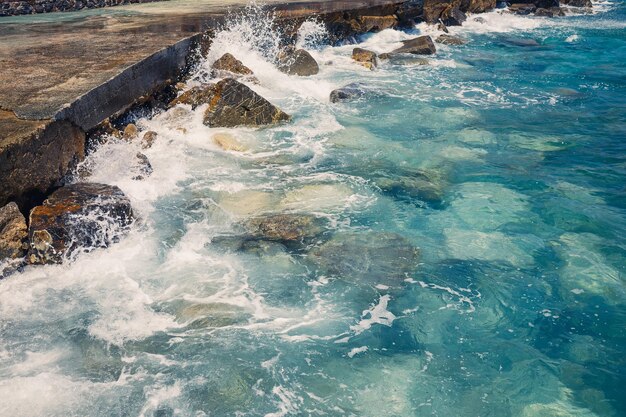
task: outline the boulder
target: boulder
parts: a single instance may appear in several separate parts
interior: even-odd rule
[[[262,97],[245,85],[233,79],[224,79],[210,88],[209,105],[204,115],[204,124],[211,127],[257,126],[274,124],[284,121],[290,120],[291,117]]]
[[[28,234],[26,222],[16,203],[12,202],[0,209],[0,262],[6,259],[16,259],[24,256],[27,248],[27,240]]]
[[[533,4],[529,3],[517,3],[515,4],[511,4],[508,9],[510,13],[521,15],[528,15],[535,12],[537,10],[537,6]]]
[[[440,21],[437,25],[437,29],[447,34],[449,31],[445,24],[444,23]]]
[[[423,11],[423,15],[422,17],[426,22],[431,23],[443,22],[447,26],[461,25],[466,20],[466,16],[461,9],[462,0],[424,0]]]
[[[352,83],[341,88],[333,90],[330,95],[330,101],[333,103],[344,101],[349,101],[358,99],[364,96],[366,92],[363,88],[363,84],[359,83]]]
[[[460,7],[461,11],[468,12],[474,14],[479,13],[483,13],[492,10],[496,8],[497,4],[496,0],[462,0]]]
[[[423,7],[423,0],[410,0],[404,2],[398,7],[396,11],[396,15],[398,19],[398,25],[404,27],[410,27],[412,28],[418,18],[422,17]]]
[[[279,70],[289,75],[306,76],[314,75],[319,73],[319,65],[311,55],[307,51],[300,49],[287,48],[286,50],[281,53],[278,59],[278,66]]]
[[[157,139],[158,135],[156,132],[152,131],[149,131],[145,132],[142,138],[141,145],[142,148],[145,149],[151,148],[156,139]]]
[[[319,266],[325,274],[339,277],[351,281],[369,284],[384,283],[392,284],[401,282],[413,273],[417,268],[420,257],[419,249],[415,248],[406,238],[394,233],[367,232],[363,233],[350,232],[336,234],[332,239],[311,251],[309,258]]]
[[[253,218],[246,222],[246,228],[254,239],[258,239],[283,243],[296,242],[301,242],[306,239],[311,239],[321,234],[324,230],[324,220],[315,216],[304,214],[286,213],[284,214],[275,214]]]
[[[436,40],[437,43],[448,45],[462,45],[466,43],[466,41],[459,37],[445,34],[441,34]]]
[[[378,32],[386,29],[395,28],[398,24],[398,20],[395,16],[391,15],[384,16],[361,16],[357,19],[361,26],[360,31],[363,33],[374,32]]]
[[[461,26],[467,18],[464,12],[463,12],[457,7],[452,7],[454,8],[449,8],[445,10],[442,14],[440,18],[446,26]]]
[[[436,48],[430,36],[420,36],[413,39],[407,40],[402,42],[403,46],[392,51],[391,54],[408,53],[414,54],[429,55],[436,53]]]
[[[226,53],[212,64],[211,68],[219,75],[225,72],[244,76],[250,76],[254,73],[240,61],[231,54],[230,53]]]
[[[129,123],[125,128],[123,132],[122,138],[127,141],[131,141],[136,138],[137,138],[138,134],[138,129],[136,125],[132,123]]]
[[[369,69],[372,70],[377,66],[377,56],[374,52],[361,48],[354,48],[352,54],[352,59]]]
[[[591,0],[561,0],[560,3],[562,5],[566,5],[572,7],[582,7],[589,8],[593,7]]]
[[[133,220],[133,213],[130,201],[118,187],[93,183],[79,183],[60,188],[49,196],[43,205],[35,207],[31,212],[28,232],[29,240],[28,262],[32,264],[61,263],[65,258],[72,258],[79,253],[105,247],[118,240],[128,229]]]

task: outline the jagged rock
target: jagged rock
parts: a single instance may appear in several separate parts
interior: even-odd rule
[[[156,132],[152,131],[149,131],[145,132],[142,139],[141,144],[142,149],[146,149],[151,148],[156,139],[157,139],[158,135]]]
[[[72,257],[79,253],[107,246],[119,240],[133,220],[133,213],[130,201],[118,187],[93,183],[79,183],[60,188],[49,196],[43,205],[35,207],[30,213],[28,262],[32,264],[61,263],[64,258]]]
[[[315,216],[304,214],[276,214],[253,218],[246,222],[246,228],[251,234],[252,238],[285,243],[294,242],[298,242],[318,236],[324,231],[324,220]]]
[[[398,19],[398,25],[405,27],[413,27],[413,26],[417,19],[421,17],[423,10],[423,0],[410,0],[401,4],[396,11],[396,15]]]
[[[20,258],[24,256],[27,248],[26,244],[28,233],[25,219],[18,207],[16,203],[12,202],[0,209],[0,262],[6,259],[13,259]]]
[[[459,37],[445,34],[439,36],[436,40],[437,43],[439,43],[447,45],[463,45],[467,42],[466,41]]]
[[[518,3],[516,4],[512,4],[508,7],[509,12],[520,15],[528,15],[535,12],[537,10],[537,6],[533,4],[527,3]]]
[[[420,36],[413,39],[407,40],[402,42],[403,46],[392,51],[390,54],[408,53],[415,54],[430,55],[436,53],[436,48],[430,36]]]
[[[135,170],[137,173],[137,175],[133,177],[133,180],[142,180],[149,176],[153,173],[153,169],[151,164],[147,156],[141,153],[136,153],[136,161],[137,159]]]
[[[367,92],[362,88],[364,84],[358,83],[352,83],[341,88],[333,90],[330,95],[330,102],[335,103],[345,101],[355,100],[364,96]]]
[[[256,126],[274,124],[284,121],[290,120],[291,117],[262,97],[245,85],[233,79],[225,79],[210,88],[209,105],[204,115],[204,124],[213,127]]]
[[[369,69],[372,70],[377,66],[377,55],[373,52],[365,49],[359,48],[354,48],[352,54],[352,59]]]
[[[319,65],[311,55],[306,51],[302,49],[296,49],[288,48],[279,55],[278,62],[278,68],[283,72],[290,75],[307,76],[315,75],[319,73]]]
[[[212,84],[201,87],[194,87],[188,90],[175,99],[170,103],[170,107],[180,104],[184,104],[189,105],[194,109],[201,105],[209,102],[214,95],[215,85]]]
[[[395,28],[398,24],[398,20],[395,16],[391,15],[384,16],[360,16],[358,20],[361,26],[361,30],[363,33],[372,32],[378,32],[386,29]]]
[[[474,14],[479,13],[483,13],[495,9],[497,4],[496,0],[462,0],[461,2],[460,9],[465,12],[473,13]]]
[[[559,7],[554,7],[550,9],[537,8],[534,14],[537,16],[544,17],[554,17],[558,16],[560,17],[565,16],[565,12]]]
[[[224,150],[229,151],[245,152],[248,148],[238,141],[233,135],[226,133],[216,133],[212,138],[214,143]]]
[[[582,7],[589,8],[593,7],[591,0],[560,0],[560,4],[569,6],[574,7]]]
[[[223,72],[240,75],[247,76],[253,75],[253,72],[240,61],[231,54],[230,53],[226,53],[212,64],[211,68],[219,74]]]
[[[127,141],[131,141],[136,138],[137,138],[138,134],[138,129],[136,125],[132,123],[129,123],[125,128],[122,135],[123,139]]]
[[[423,19],[429,23],[443,22],[447,26],[461,25],[465,21],[466,17],[462,10],[460,8],[463,0],[424,0],[423,11]]]
[[[365,232],[367,233],[338,233],[332,239],[310,252],[310,258],[327,274],[358,282],[373,283],[396,283],[403,280],[412,274],[417,268],[420,256],[419,249],[415,248],[406,238],[394,233]]]
[[[437,29],[444,32],[445,34],[449,33],[449,31],[445,24],[444,23],[440,21],[437,25]]]

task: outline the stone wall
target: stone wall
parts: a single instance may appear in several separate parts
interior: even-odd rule
[[[163,0],[30,0],[14,1],[0,0],[0,16],[8,16],[65,11],[74,11],[89,8],[97,8],[135,3],[145,3]]]

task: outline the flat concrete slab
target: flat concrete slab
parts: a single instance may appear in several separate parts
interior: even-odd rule
[[[27,119],[43,119],[54,118],[60,110],[91,90],[120,74],[125,69],[165,48],[215,25],[229,9],[241,7],[246,4],[246,0],[171,0],[171,1],[70,12],[0,18],[0,109],[13,111],[17,117]],[[324,0],[316,2],[265,0],[265,4],[278,6],[286,12],[301,15],[315,13],[321,10],[332,11],[394,2],[389,0]]]

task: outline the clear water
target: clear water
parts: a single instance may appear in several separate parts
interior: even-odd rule
[[[147,152],[155,172],[145,181],[135,181],[134,156],[140,145],[111,142],[89,157],[94,180],[118,185],[130,196],[141,219],[128,238],[106,250],[92,252],[67,265],[34,267],[0,282],[0,416],[510,416],[626,416],[626,297],[624,277],[626,246],[626,7],[621,3],[596,4],[597,14],[550,20],[491,13],[452,32],[471,41],[463,47],[441,47],[429,66],[384,64],[372,73],[350,62],[351,46],[315,48],[322,73],[309,79],[283,76],[263,56],[274,50],[276,38],[258,13],[220,34],[205,65],[229,50],[255,71],[260,83],[251,87],[295,116],[292,123],[269,129],[211,129],[201,125],[202,111],[180,107],[138,122],[142,129],[158,131],[158,141]],[[295,248],[263,242],[235,251],[240,222],[261,212],[314,213],[327,219],[326,232],[307,246]],[[363,38],[363,45],[382,53],[429,27],[419,26],[410,34],[390,30]],[[372,89],[367,98],[352,103],[330,104],[330,90],[356,80]],[[210,138],[221,131],[235,135],[244,151],[224,151]],[[309,23],[300,43],[311,44],[322,33]],[[420,248],[420,263],[401,255],[413,246]],[[519,38],[536,40],[540,46],[520,46]]]

